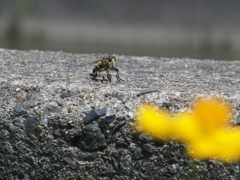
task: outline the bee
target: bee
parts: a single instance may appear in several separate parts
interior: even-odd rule
[[[106,71],[107,75],[107,79],[111,82],[111,79],[110,70],[116,71],[117,72],[116,77],[116,78],[119,82],[124,81],[124,80],[119,77],[119,70],[115,67],[117,59],[115,58],[117,57],[111,56],[105,56],[100,60],[93,62],[96,63],[96,64],[93,70],[93,73],[90,73],[90,76],[93,76],[93,80],[94,79],[98,76],[103,77],[103,80],[106,80],[105,77],[99,72]]]

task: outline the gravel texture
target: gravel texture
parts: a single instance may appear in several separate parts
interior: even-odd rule
[[[186,58],[167,58],[124,56],[115,55],[118,60],[117,66],[120,72],[120,77],[126,81],[122,83],[116,82],[115,73],[111,71],[113,83],[99,80],[91,80],[89,75],[94,67],[93,61],[101,59],[102,54],[75,54],[60,52],[40,51],[36,50],[28,51],[6,50],[0,48],[0,175],[0,179],[148,179],[240,179],[240,163],[226,164],[213,160],[203,161],[189,159],[184,152],[184,145],[173,142],[156,142],[146,135],[136,133],[132,127],[134,123],[134,111],[139,104],[147,101],[155,104],[174,113],[184,111],[199,97],[209,95],[223,98],[232,104],[234,118],[233,123],[240,124],[240,61],[226,61],[198,60]]]

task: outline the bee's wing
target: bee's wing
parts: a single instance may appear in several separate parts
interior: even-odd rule
[[[98,61],[94,61],[93,64],[96,64],[100,62],[101,61],[103,60],[96,60]]]

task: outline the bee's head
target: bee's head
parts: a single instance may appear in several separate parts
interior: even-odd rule
[[[108,61],[114,63],[117,61],[116,58],[117,57],[112,56],[108,56]]]
[[[111,65],[114,66],[116,65],[117,59],[113,56],[108,56],[108,60]]]

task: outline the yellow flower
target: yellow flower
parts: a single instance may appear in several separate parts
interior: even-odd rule
[[[240,159],[240,129],[235,127],[231,127],[229,121],[230,119],[231,109],[229,105],[222,100],[218,99],[207,99],[201,99],[195,103],[195,105],[191,112],[184,112],[174,116],[170,116],[168,112],[158,108],[150,104],[143,104],[138,108],[136,116],[136,126],[142,132],[146,132],[155,139],[162,140],[174,140],[188,144],[186,150],[189,156],[193,158],[206,159],[213,158],[220,161],[231,163]]]

